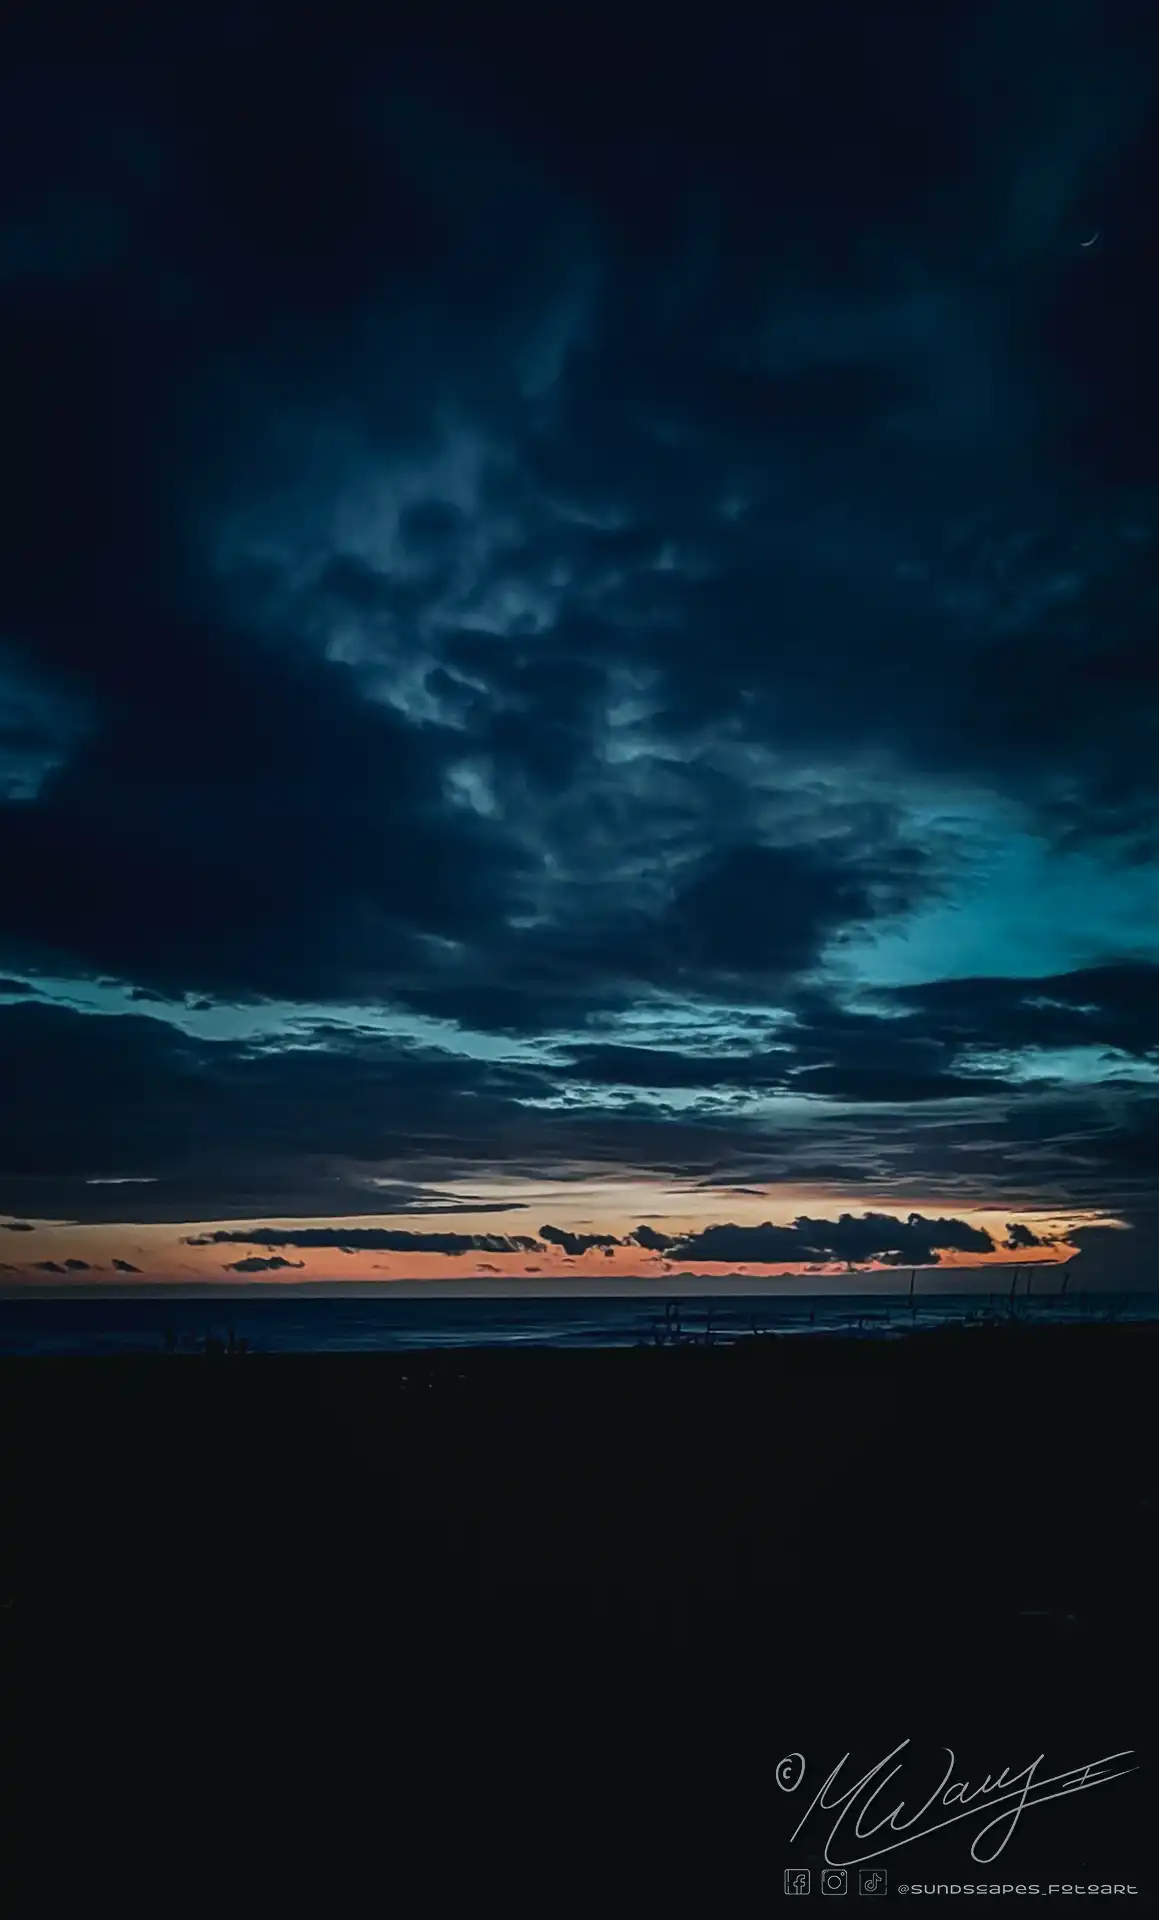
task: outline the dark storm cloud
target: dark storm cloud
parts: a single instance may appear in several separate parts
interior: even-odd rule
[[[1030,1227],[1023,1223],[1007,1223],[1007,1237],[1002,1244],[1007,1250],[1015,1251],[1059,1244],[1056,1236],[1036,1234]]]
[[[513,1095],[546,1092],[550,1085],[539,1073],[358,1034],[284,1047],[191,1039],[154,1015],[91,1016],[57,1006],[19,1003],[0,1009],[0,1070],[7,1094],[0,1112],[0,1195],[26,1213],[93,1220],[228,1218],[277,1211],[386,1213],[512,1210],[514,1203],[465,1200],[415,1180],[378,1178],[382,1161],[487,1157],[487,1136],[521,1119]]]
[[[539,1242],[525,1236],[443,1235],[378,1230],[253,1228],[187,1237],[185,1244],[197,1246],[236,1244],[320,1250],[463,1254],[474,1251],[493,1253],[543,1252],[545,1246],[556,1246],[571,1260],[597,1248],[610,1258],[617,1247],[636,1247],[669,1254],[676,1259],[726,1265],[843,1262],[851,1268],[873,1261],[901,1265],[937,1265],[943,1252],[952,1250],[983,1254],[993,1252],[996,1244],[989,1233],[956,1219],[927,1219],[915,1213],[904,1220],[873,1212],[857,1216],[846,1213],[834,1220],[801,1216],[789,1226],[718,1224],[684,1236],[669,1236],[643,1224],[622,1239],[609,1234],[574,1234],[554,1226],[541,1227]],[[1027,1227],[1016,1222],[1007,1228],[1009,1247],[1054,1244],[1038,1237]],[[245,1271],[296,1263],[255,1257],[231,1264],[228,1270]]]
[[[792,1085],[800,1092],[826,1095],[861,1104],[909,1104],[929,1101],[966,1098],[973,1099],[1005,1090],[1005,1083],[999,1078],[976,1075],[923,1075],[908,1073],[902,1068],[884,1066],[876,1070],[837,1067],[807,1068],[795,1074]]]
[[[1096,1047],[1114,1050],[1135,1058],[1159,1055],[1159,965],[1145,962],[1124,962],[1072,971],[1060,976],[1015,980],[999,977],[943,980],[896,991],[886,997],[908,1013],[900,1033],[904,1042],[911,1033],[927,1045],[953,1048],[957,1054],[969,1048],[1006,1049]]]
[[[859,1217],[844,1213],[836,1222],[801,1216],[786,1228],[765,1223],[759,1226],[713,1225],[680,1241],[673,1250],[673,1258],[725,1264],[844,1261],[850,1266],[871,1261],[905,1265],[937,1265],[942,1251],[992,1252],[995,1244],[989,1234],[962,1221],[950,1219],[930,1220],[913,1213],[905,1221],[883,1214],[867,1213]]]
[[[659,1090],[735,1087],[750,1089],[777,1088],[788,1084],[792,1062],[791,1050],[760,1055],[694,1054],[651,1047],[595,1045],[570,1048],[566,1056],[567,1065],[578,1079],[595,1086],[617,1086]]]
[[[1064,762],[1104,813],[1148,780],[1139,689],[1125,665],[1098,682],[1121,729],[1108,791],[1107,728],[1090,727],[1089,650],[1109,594],[1141,612],[1150,549],[1108,527],[1090,558],[1070,551],[1075,500],[1027,487],[1026,463],[1066,418],[1068,357],[1087,363],[1081,326],[1053,338],[1049,372],[1034,369],[1004,313],[1087,299],[1067,237],[1075,199],[1122,164],[1137,125],[1129,44],[1093,25],[1071,46],[1038,14],[1026,50],[1006,44],[1006,175],[994,175],[993,91],[952,56],[978,40],[968,9],[884,62],[875,30],[855,23],[844,58],[873,68],[844,99],[839,125],[794,103],[834,84],[825,8],[779,60],[738,21],[714,106],[700,42],[672,35],[658,67],[617,48],[639,86],[599,73],[601,140],[590,140],[591,104],[534,32],[478,40],[457,21],[453,55],[356,50],[336,28],[327,59],[289,33],[283,59],[246,86],[244,51],[146,91],[133,68],[45,81],[4,118],[16,178],[31,183],[8,219],[5,345],[11,444],[26,448],[16,509],[6,520],[7,644],[95,714],[94,729],[12,819],[6,939],[153,988],[443,998],[463,1008],[507,979],[507,916],[528,908],[540,874],[528,837],[535,793],[569,794],[581,810],[550,828],[569,866],[599,851],[599,820],[581,807],[624,671],[653,685],[654,731],[693,750],[633,801],[654,870],[676,843],[685,853],[671,898],[633,904],[625,882],[606,889],[606,967],[558,912],[538,978],[532,939],[518,992],[610,995],[672,971],[647,950],[673,948],[684,974],[769,972],[810,965],[824,936],[914,898],[920,871],[842,863],[829,845],[745,839],[749,775],[718,766],[709,833],[693,726],[718,722],[737,749],[847,750],[869,728],[883,751],[1016,779]],[[1033,689],[1039,723],[1014,764],[975,708],[989,648],[1000,645],[1007,714]],[[1096,127],[1073,82],[1099,66],[1120,131]],[[446,778],[471,762],[499,804],[489,813],[451,798]],[[236,547],[271,477],[282,535]],[[423,935],[462,943],[445,984],[424,980]],[[378,556],[358,549],[358,501],[387,501]],[[209,566],[214,530],[229,526],[235,553],[226,600]],[[325,508],[332,479],[350,502],[346,546]],[[1019,183],[1051,164],[1058,181],[1036,208]],[[1132,415],[1156,405],[1156,384],[1137,366]],[[1122,249],[1132,245],[1129,183],[1116,180]],[[245,911],[250,874],[262,872],[263,911]],[[71,528],[68,567],[52,566],[61,525]],[[921,169],[905,160],[900,124],[921,144]],[[866,225],[889,244],[850,251]],[[1013,404],[1018,382],[1044,404]],[[446,401],[463,427],[445,439]]]
[[[677,894],[669,913],[669,937],[679,941],[690,962],[712,972],[739,974],[790,974],[807,967],[815,959],[826,938],[840,928],[877,917],[871,892],[872,872],[851,860],[846,868],[817,849],[744,845],[710,856]],[[915,852],[906,863],[915,892],[919,859]]]
[[[936,981],[919,986],[877,991],[874,1011],[845,1007],[817,994],[801,996],[792,1026],[783,1030],[782,1084],[852,1102],[918,1102],[1012,1094],[1019,1090],[1008,1074],[1016,1060],[1033,1067],[1037,1056],[1073,1049],[1091,1050],[1108,1078],[1117,1060],[1159,1061],[1159,966],[1140,962],[1081,969],[1063,975],[1018,979],[999,977]],[[726,1063],[726,1077],[742,1083],[747,1063],[741,1058]]]
[[[257,1256],[250,1256],[235,1262],[225,1264],[222,1270],[244,1273],[251,1273],[303,1267],[306,1263],[292,1261],[280,1256],[263,1257]]]
[[[727,845],[729,811],[738,812],[745,835],[757,831],[740,772],[712,781],[687,770],[661,773],[657,793],[584,792],[592,767],[562,810],[568,842],[558,851],[576,870],[574,884],[551,897],[545,923],[504,930],[470,945],[433,952],[413,978],[400,969],[393,988],[398,1001],[417,1013],[509,1035],[575,1031],[594,1017],[619,1013],[658,993],[761,999],[817,964],[830,938],[886,922],[922,897],[934,897],[941,883],[930,859],[905,841],[895,817],[867,808],[851,820],[845,808],[824,800],[810,804],[808,832],[817,838],[804,846],[760,844],[744,837]]]
[[[38,1217],[182,1220],[479,1210],[437,1183],[620,1166],[686,1181],[855,1184],[967,1202],[1140,1205],[1155,1164],[1154,1102],[1113,1077],[1158,1058],[1156,967],[1134,958],[1018,978],[992,905],[993,977],[932,981],[854,1004],[833,979],[977,870],[976,832],[1086,851],[1134,897],[1155,854],[1159,506],[1153,488],[1159,286],[1150,270],[1154,33],[1132,9],[942,7],[901,21],[825,0],[795,17],[740,9],[635,34],[621,8],[569,23],[438,9],[391,38],[338,9],[240,24],[214,9],[166,16],[143,58],[35,62],[0,85],[0,385],[12,482],[0,531],[0,960],[7,971],[121,981],[142,1008],[311,1001],[302,1032],[280,1045],[194,1039],[159,1019],[67,1014],[6,975],[0,1012],[0,1200]],[[507,1062],[320,1027],[316,1004],[343,1001],[541,1043]],[[1104,1092],[1025,1083],[1028,1059],[1102,1048]],[[731,1031],[652,1044],[632,1015],[729,1007]],[[1144,892],[1091,954],[1134,952],[1149,923]],[[746,1041],[743,1014],[773,1004],[789,1025]]]
[[[194,1039],[154,1015],[90,1015],[42,1003],[16,1003],[0,1009],[0,1069],[7,1098],[0,1108],[0,1203],[21,1217],[4,1223],[18,1232],[31,1218],[180,1221],[473,1212],[516,1205],[443,1189],[447,1180],[482,1182],[494,1176],[575,1180],[603,1169],[629,1169],[664,1181],[716,1188],[814,1185],[837,1196],[848,1184],[943,1194],[964,1207],[1006,1200],[1012,1209],[1105,1205],[1134,1217],[1152,1185],[1159,1139],[1159,1100],[1118,1083],[1068,1093],[1054,1084],[974,1101],[861,1111],[818,1097],[786,1119],[774,1104],[737,1108],[735,1061],[721,1057],[719,1112],[615,1107],[616,1086],[602,1099],[578,1084],[575,1103],[558,1107],[560,1074],[510,1060],[477,1060],[356,1030],[307,1030],[282,1044]],[[854,1050],[868,1044],[861,1028],[905,1025],[863,1014],[849,1025]],[[812,1025],[786,1029],[812,1060],[821,1018],[815,1011]],[[697,1081],[704,1099],[715,1093],[707,1072]],[[843,1031],[840,1020],[826,1034],[828,1045]]]
[[[972,1098],[1012,1090],[1000,1076],[951,1071],[954,1054],[946,1044],[929,1036],[898,1031],[899,1022],[866,1015],[860,1028],[835,1032],[829,1037],[803,1020],[787,1032],[777,1050],[761,1054],[721,1053],[696,1055],[653,1048],[583,1046],[569,1051],[567,1060],[576,1077],[594,1086],[627,1086],[654,1090],[725,1089],[788,1091],[827,1096],[854,1103],[894,1104]]]
[[[540,1228],[539,1232],[541,1241],[560,1247],[568,1256],[576,1257],[593,1248],[601,1248],[610,1251],[621,1242],[614,1236],[606,1234],[575,1234],[557,1227],[547,1225]]]
[[[1116,1057],[1159,1061],[1159,965],[1138,962],[1083,969],[1063,975],[1018,979],[998,977],[939,981],[909,988],[878,990],[873,1010],[846,1006],[818,993],[798,994],[771,1050],[691,1053],[657,1047],[584,1044],[567,1049],[566,1061],[577,1077],[594,1086],[630,1086],[655,1090],[727,1088],[811,1093],[854,1104],[909,1104],[1014,1095],[1021,1090],[1009,1077],[1009,1066],[1019,1057],[1032,1064],[1037,1054],[1075,1048],[1098,1050],[1109,1072]]]
[[[650,1251],[662,1252],[677,1244],[676,1237],[668,1235],[643,1223],[635,1229],[634,1233],[628,1236],[628,1240]]]
[[[236,1244],[317,1249],[329,1248],[348,1253],[373,1250],[406,1253],[429,1253],[456,1255],[477,1251],[492,1253],[542,1251],[537,1241],[526,1236],[474,1235],[450,1233],[429,1233],[373,1229],[300,1229],[257,1227],[234,1232],[220,1230],[207,1235],[187,1237],[185,1243],[192,1246]]]

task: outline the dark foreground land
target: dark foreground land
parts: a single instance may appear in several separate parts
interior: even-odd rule
[[[1132,1747],[1147,1767],[1156,1721],[1156,1583],[1159,1578],[1159,1332],[1090,1326],[955,1332],[884,1344],[797,1340],[712,1349],[24,1361],[0,1362],[8,1453],[5,1620],[15,1692],[49,1713],[115,1714],[146,1746],[194,1723],[226,1767],[282,1726],[288,1750],[308,1738],[311,1766],[357,1773],[397,1760],[453,1798],[519,1775],[586,1778],[594,1822],[635,1821],[644,1789],[695,1826],[718,1793],[732,1831],[767,1837],[770,1881],[792,1862],[790,1804],[772,1781],[777,1758],[796,1749],[827,1772],[850,1748],[868,1764],[904,1738],[972,1760],[977,1780],[1045,1753],[1053,1771]],[[1126,1871],[1129,1834],[1151,1831],[1146,1772],[1026,1816],[1024,1845],[1036,1871]]]

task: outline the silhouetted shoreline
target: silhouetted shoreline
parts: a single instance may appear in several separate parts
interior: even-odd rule
[[[238,1671],[264,1695],[374,1701],[392,1717],[418,1712],[528,1711],[549,1696],[557,1713],[645,1714],[651,1737],[691,1715],[719,1734],[732,1715],[758,1715],[774,1745],[865,1739],[974,1732],[1099,1742],[1086,1757],[1140,1740],[1155,1707],[1153,1544],[1159,1517],[1159,1329],[1102,1325],[1043,1327],[919,1334],[898,1343],[780,1339],[717,1347],[248,1356],[245,1365],[173,1364],[171,1357],[4,1359],[0,1372],[13,1461],[15,1611],[58,1684],[90,1685],[94,1670],[148,1696],[156,1673]]]
[[[630,1549],[632,1529],[654,1536],[657,1555],[699,1561],[698,1581],[754,1580],[787,1591],[787,1543],[762,1533],[763,1513],[812,1508],[823,1537],[841,1525],[876,1534],[894,1523],[879,1503],[880,1485],[940,1474],[939,1511],[972,1513],[968,1464],[1004,1461],[1017,1509],[1092,1485],[1100,1506],[1159,1491],[1153,1382],[1159,1331],[1146,1326],[1009,1327],[936,1331],[895,1342],[751,1340],[731,1346],[592,1351],[481,1349],[327,1356],[247,1354],[245,1366],[173,1365],[171,1357],[4,1359],[0,1377],[27,1474],[66,1489],[91,1481],[94,1510],[139,1499],[154,1519],[179,1529],[216,1510],[223,1525],[236,1509],[259,1517],[292,1488],[304,1502],[321,1472],[363,1546],[390,1513],[408,1578],[426,1554],[485,1580],[546,1577],[554,1540],[560,1579],[593,1577],[593,1558],[631,1584],[645,1575],[648,1554]],[[601,1534],[608,1475],[618,1478],[622,1529]],[[664,1502],[675,1498],[683,1511],[664,1519]]]

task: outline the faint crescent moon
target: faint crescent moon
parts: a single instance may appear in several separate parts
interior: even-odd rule
[[[1084,241],[1080,244],[1084,249],[1093,246],[1100,237],[1099,230],[1096,230],[1089,240]]]

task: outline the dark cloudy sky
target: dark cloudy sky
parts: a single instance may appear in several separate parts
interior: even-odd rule
[[[1159,27],[1134,0],[877,5],[415,9],[372,33],[364,9],[210,5],[145,15],[41,10],[0,81],[0,377],[6,481],[0,543],[0,1279],[647,1275],[970,1264],[1101,1248],[1159,1244],[1154,1184],[1159,1133],[1159,278],[1156,271]]]

